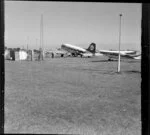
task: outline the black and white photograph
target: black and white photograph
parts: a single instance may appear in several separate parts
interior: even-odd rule
[[[4,38],[5,46],[4,50],[5,78],[4,113],[5,111],[4,133],[45,134],[71,134],[94,135],[141,135],[141,46],[142,3],[85,2],[53,1],[4,1],[4,13],[5,29]]]

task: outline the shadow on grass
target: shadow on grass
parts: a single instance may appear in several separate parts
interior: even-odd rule
[[[86,71],[84,70],[91,71],[92,71],[102,74],[114,75],[117,74],[115,75],[129,74],[141,74],[141,71],[134,70],[124,71],[116,72],[118,71],[111,71],[113,70],[110,71],[102,70],[88,69],[82,69],[82,70]]]
[[[128,74],[133,73],[140,73],[138,74],[142,73],[140,71],[132,70],[130,71],[125,71],[122,73],[130,73]]]
[[[134,70],[129,70],[131,71],[126,71],[114,72],[117,74],[127,74],[125,73],[130,74],[135,74],[133,73],[137,74],[136,73],[140,74],[142,72]]]
[[[138,60],[121,60],[121,62],[130,63],[138,63],[142,61]],[[89,61],[92,62],[115,62],[119,60],[95,60],[93,61]]]
[[[101,70],[97,69],[98,70],[94,69],[80,69],[84,71],[88,71],[92,72],[90,71],[95,72],[99,74],[106,74],[111,75],[118,74],[118,75],[123,73],[121,72],[119,72],[119,73],[115,71],[110,70],[112,71],[105,70]]]
[[[92,62],[113,62],[118,60],[110,60],[112,61],[106,60],[95,60],[93,61],[89,61]]]

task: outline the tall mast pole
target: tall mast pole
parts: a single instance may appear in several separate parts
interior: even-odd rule
[[[29,37],[27,37],[27,51],[28,51],[29,39]]]
[[[36,48],[38,44],[37,43],[37,37],[36,40]]]
[[[44,60],[44,30],[43,17],[43,13],[42,15],[42,60]]]
[[[40,45],[41,55],[40,53],[41,56],[42,61],[43,59],[43,13],[41,16],[40,30]]]
[[[118,61],[118,67],[117,71],[119,74],[120,70],[120,51],[121,39],[121,20],[122,14],[118,15],[120,16],[120,20],[119,29],[119,48]]]

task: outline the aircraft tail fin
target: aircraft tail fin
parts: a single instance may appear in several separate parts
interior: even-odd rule
[[[95,53],[96,51],[96,44],[95,43],[91,43],[89,47],[88,46],[87,51],[92,52],[90,53]]]

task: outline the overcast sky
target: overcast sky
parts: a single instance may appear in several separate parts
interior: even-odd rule
[[[121,26],[122,33],[121,34],[121,49],[133,49],[140,50],[141,36],[141,3],[112,3],[78,2],[41,2],[35,1],[31,2],[27,1],[5,1],[5,43],[7,47],[26,47],[29,43],[29,48],[34,49],[32,48],[38,49],[40,45],[40,28],[41,14],[43,14],[44,46],[47,49],[59,48],[62,43],[74,44],[82,47],[87,48],[91,42],[95,42],[97,45],[97,49],[118,49],[119,39],[119,14],[122,13]]]

